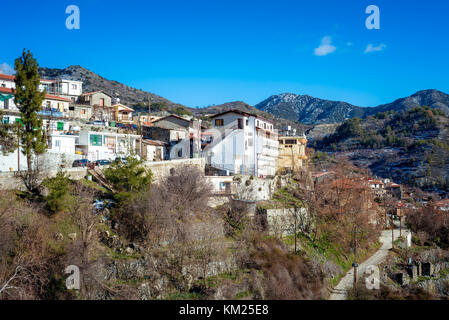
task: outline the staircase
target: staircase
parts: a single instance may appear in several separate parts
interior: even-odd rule
[[[88,168],[88,173],[95,177],[98,182],[103,186],[109,190],[115,193],[116,191],[106,178],[104,177],[102,173],[97,172],[95,167],[91,168]]]

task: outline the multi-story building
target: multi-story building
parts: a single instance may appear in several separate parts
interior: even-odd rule
[[[212,141],[204,148],[203,155],[206,159],[207,164],[214,168],[221,170],[225,170],[235,174],[250,174],[260,177],[275,176],[277,168],[277,161],[279,153],[278,148],[279,144],[278,139],[278,135],[274,128],[274,125],[272,121],[256,115],[236,110],[230,110],[211,117],[212,121],[212,127],[207,131],[211,133]]]
[[[192,158],[199,157],[200,151],[200,124],[195,125],[193,121],[174,115],[171,115],[152,121],[151,125],[144,125],[142,128],[144,139],[156,140],[164,142],[167,147],[166,160],[170,160],[186,158]]]
[[[307,158],[306,153],[307,139],[304,134],[300,135],[297,135],[295,130],[289,126],[280,131],[279,142],[279,147],[278,170],[281,171],[288,171],[293,172],[298,170],[304,167],[305,161]]]
[[[140,139],[140,135],[122,134],[111,131],[100,131],[102,132],[86,130],[80,130],[79,137],[76,141],[76,148],[78,152],[91,161],[106,159],[112,160],[118,157],[127,157],[132,153],[136,153],[138,140]]]
[[[107,93],[103,91],[96,91],[92,92],[84,93],[80,96],[79,102],[83,105],[87,105],[91,107],[91,116],[97,120],[106,121],[113,121],[114,115],[114,109],[112,106],[112,101],[113,97]]]
[[[40,90],[47,89],[47,93],[42,105],[41,115],[59,117],[66,115],[68,116],[69,106],[72,102],[82,90],[82,82],[66,80],[51,80],[41,79],[41,83],[39,86]],[[15,76],[0,74],[0,109],[5,110],[8,112],[17,113],[18,109],[15,104],[13,91],[15,88]],[[56,81],[60,85],[62,90],[72,84],[77,86],[78,90],[65,90],[66,95],[60,94],[64,91],[59,91],[55,92],[53,88]]]
[[[74,103],[77,102],[78,98],[82,95],[82,86],[83,82],[79,81],[62,79],[51,80],[45,79],[41,79],[40,89],[42,90],[46,89],[48,94],[63,97],[69,99]]]

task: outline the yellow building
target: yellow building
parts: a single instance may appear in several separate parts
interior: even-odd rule
[[[301,136],[279,136],[279,148],[278,167],[278,171],[289,171],[293,172],[301,168],[305,165],[305,160],[307,159],[306,152],[307,138],[303,135]]]

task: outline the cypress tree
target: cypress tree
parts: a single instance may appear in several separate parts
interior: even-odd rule
[[[44,153],[47,147],[44,133],[42,129],[42,120],[37,114],[40,110],[46,95],[46,91],[39,91],[40,79],[38,71],[38,63],[29,50],[24,50],[22,56],[15,60],[15,68],[16,72],[15,83],[16,87],[14,92],[15,98],[15,102],[20,112],[23,125],[21,135],[22,152],[26,156],[28,172],[33,170],[32,164],[33,156]]]

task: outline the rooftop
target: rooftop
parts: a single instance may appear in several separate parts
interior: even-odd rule
[[[267,122],[274,124],[274,122],[273,121],[260,116],[255,114],[246,112],[237,109],[233,109],[231,110],[225,111],[218,114],[211,116],[211,119],[224,115],[229,113],[233,113],[238,114],[243,116],[248,117],[252,116]]]

